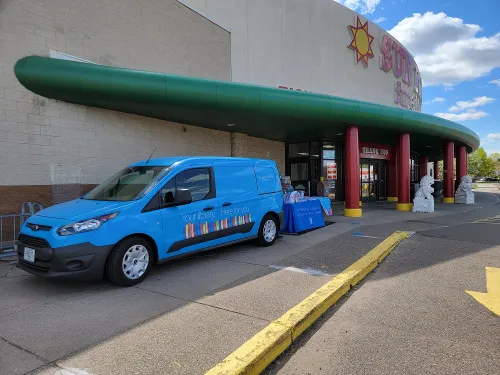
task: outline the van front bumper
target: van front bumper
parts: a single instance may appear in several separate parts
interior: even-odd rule
[[[103,246],[95,246],[90,243],[85,243],[57,248],[39,247],[35,247],[30,244],[25,244],[21,241],[17,241],[17,251],[19,259],[19,267],[25,271],[38,276],[49,278],[69,278],[81,280],[95,280],[103,278],[105,262],[113,245]],[[24,259],[24,250],[26,246],[35,250],[35,261],[31,262]]]

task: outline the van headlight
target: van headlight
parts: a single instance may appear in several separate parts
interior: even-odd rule
[[[95,218],[73,223],[64,226],[58,229],[57,232],[59,235],[64,236],[86,232],[90,231],[97,230],[101,225],[117,216],[118,212],[113,213],[105,215]]]

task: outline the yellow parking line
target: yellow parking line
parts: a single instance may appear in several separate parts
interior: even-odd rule
[[[321,316],[355,285],[377,266],[394,248],[400,242],[409,236],[410,232],[398,232],[394,233],[357,261],[276,320],[272,321],[269,325],[246,342],[221,362],[206,373],[206,375],[240,375],[259,374],[273,361],[291,345],[293,341]]]

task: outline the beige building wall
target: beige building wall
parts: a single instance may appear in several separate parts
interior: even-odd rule
[[[108,0],[1,0],[0,5],[0,197],[0,213],[17,213],[25,200],[37,200],[47,205],[73,198],[81,194],[127,164],[148,157],[156,146],[155,156],[186,155],[231,155],[231,133],[211,130],[47,99],[27,91],[16,79],[13,68],[17,60],[27,55],[49,56],[52,50],[97,63],[130,68],[223,80],[231,80],[230,33],[177,1],[123,0],[119,2]],[[281,155],[284,144],[252,140],[238,156]],[[263,145],[277,148],[281,151],[263,151]]]
[[[222,26],[231,31],[232,81],[277,87],[281,86],[376,103],[391,106],[408,107],[395,102],[396,92],[404,91],[404,98],[411,96],[420,104],[412,109],[420,111],[421,87],[406,84],[402,78],[396,78],[392,71],[387,72],[381,69],[382,50],[382,39],[391,36],[375,23],[333,0],[178,0]],[[349,26],[356,26],[357,15],[363,24],[368,21],[368,32],[374,38],[371,46],[374,57],[369,59],[366,69],[361,61],[356,63],[355,52],[348,47],[353,39]],[[419,72],[417,64],[411,64],[410,71]],[[394,40],[400,48],[405,49],[400,43]]]
[[[249,136],[245,134],[237,133],[231,133],[231,156],[244,157],[261,158],[274,160],[277,164],[280,174],[284,176],[285,170],[285,146],[283,142],[278,142]]]

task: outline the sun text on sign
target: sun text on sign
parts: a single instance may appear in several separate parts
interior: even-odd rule
[[[380,69],[387,73],[392,70],[395,77],[402,80],[395,83],[395,103],[404,108],[416,111],[421,111],[421,93],[422,81],[418,67],[413,58],[404,47],[399,44],[388,35],[384,35],[381,39],[380,49],[382,54],[380,58]],[[410,89],[407,92],[402,84],[403,83]]]

